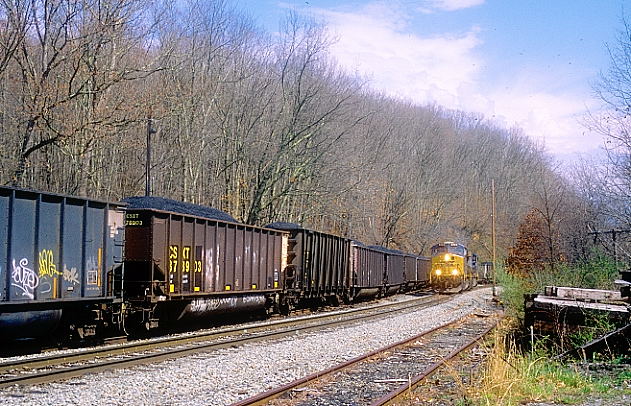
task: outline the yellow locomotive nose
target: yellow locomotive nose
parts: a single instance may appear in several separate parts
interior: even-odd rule
[[[436,269],[435,272],[436,275],[439,276],[443,273],[442,272],[441,269]]]
[[[457,276],[459,273],[458,269],[452,269],[451,274],[455,276]]]

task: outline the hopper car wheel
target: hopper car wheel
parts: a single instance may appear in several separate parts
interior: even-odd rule
[[[327,297],[327,304],[334,307],[338,307],[340,305],[341,301],[339,296],[337,295],[332,295]]]
[[[279,307],[279,313],[286,316],[290,315],[291,312],[294,307],[293,305],[293,301],[289,298],[285,298],[280,302]]]

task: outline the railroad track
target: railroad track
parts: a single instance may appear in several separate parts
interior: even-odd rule
[[[370,319],[386,317],[390,314],[409,311],[414,311],[448,301],[448,296],[424,296],[410,301],[393,303],[284,320],[252,326],[230,328],[216,331],[191,333],[183,336],[165,337],[148,341],[134,342],[102,348],[87,349],[72,353],[47,354],[41,357],[4,362],[0,362],[0,388],[15,385],[40,384],[118,368],[124,368],[137,365],[153,363],[208,351],[287,336],[292,334],[365,321]]]
[[[460,319],[447,323],[413,337],[363,355],[323,371],[318,372],[271,390],[233,404],[232,406],[271,405],[315,405],[368,404],[378,406],[395,403],[422,381],[461,353],[477,343],[496,326],[500,319],[499,315],[478,315],[470,314]]]

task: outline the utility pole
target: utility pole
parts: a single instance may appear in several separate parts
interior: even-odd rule
[[[492,244],[493,266],[493,275],[492,294],[494,298],[496,295],[496,268],[497,270],[496,263],[496,213],[495,192],[495,188],[494,179],[492,179]]]
[[[145,196],[151,196],[151,135],[157,131],[152,127],[153,121],[150,114],[147,121],[147,129],[146,152],[146,183]]]

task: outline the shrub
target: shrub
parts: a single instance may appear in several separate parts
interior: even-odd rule
[[[598,289],[614,289],[613,283],[618,274],[616,264],[605,256],[600,256],[588,262],[557,265],[553,270],[548,267],[538,270],[533,270],[517,275],[510,274],[502,267],[497,268],[497,281],[502,288],[500,295],[509,315],[516,317],[519,321],[523,321],[524,311],[524,294],[542,293],[545,286],[561,286]]]

